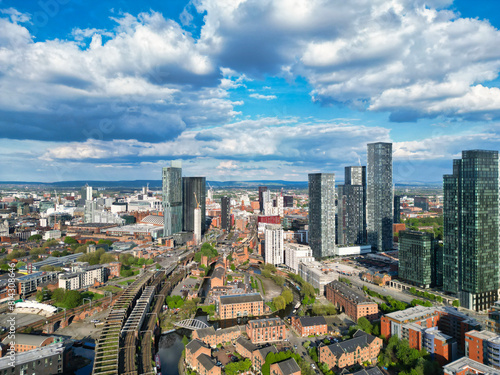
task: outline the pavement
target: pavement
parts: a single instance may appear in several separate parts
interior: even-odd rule
[[[82,321],[77,322],[73,322],[68,326],[64,328],[59,328],[54,334],[58,335],[68,336],[76,340],[81,340],[85,339],[90,340],[96,340],[99,338],[102,325],[97,327],[92,323],[90,321],[95,319],[103,321],[107,316],[109,311],[105,310],[95,314],[89,317]]]
[[[198,283],[202,284],[202,279],[199,280],[190,278],[190,276],[188,276],[182,280],[174,289],[171,294],[171,296],[176,296],[174,295],[182,296],[182,292],[188,290],[192,290],[195,286]]]

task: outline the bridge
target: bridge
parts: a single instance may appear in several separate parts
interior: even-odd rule
[[[209,327],[207,324],[197,319],[187,319],[173,324],[176,326],[192,330],[196,330]]]

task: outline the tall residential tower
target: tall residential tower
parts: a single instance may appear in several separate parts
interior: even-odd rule
[[[181,232],[183,228],[182,203],[182,166],[180,161],[172,161],[170,167],[164,167],[162,171],[162,193],[164,217],[164,236],[169,236],[175,233]]]
[[[313,256],[317,259],[334,255],[335,243],[335,174],[331,173],[317,173],[308,175],[309,179],[309,244],[313,252]]]
[[[498,151],[472,150],[462,152],[462,159],[453,160],[453,174],[443,176],[444,194],[444,216],[443,281],[443,290],[457,295],[462,306],[471,310],[482,311],[486,310],[498,299],[499,277],[499,167]]]
[[[393,246],[393,189],[392,166],[392,143],[385,143],[380,142],[368,144],[367,167],[367,229],[368,243],[372,245],[372,248],[379,252],[391,250]]]

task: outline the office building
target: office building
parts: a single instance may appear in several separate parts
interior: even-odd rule
[[[462,152],[462,159],[453,160],[453,174],[444,176],[443,181],[444,186],[443,265],[443,289],[459,298],[461,306],[476,311],[485,311],[498,300],[499,274],[499,202],[498,151],[472,150]]]
[[[182,231],[183,227],[182,183],[182,165],[180,161],[172,161],[170,167],[164,167],[162,171],[162,186],[164,221],[164,227],[163,236],[166,237]]]
[[[372,246],[372,248],[379,252],[391,250],[393,247],[393,189],[392,166],[392,143],[383,143],[380,142],[368,144],[367,171],[367,233],[368,241]]]
[[[289,208],[293,207],[293,196],[285,196],[287,195],[283,196],[283,204],[285,208]]]
[[[221,227],[222,229],[227,231],[228,233],[231,229],[231,215],[230,198],[226,196],[225,196],[221,198]]]
[[[205,214],[206,196],[206,177],[182,177],[183,189],[183,197],[182,201],[183,207],[183,230],[187,232],[195,232],[195,230],[201,230],[201,234],[204,234],[205,230],[205,226],[204,224],[206,220]],[[201,219],[198,225],[201,225],[201,228],[195,228],[195,209],[199,207],[201,215]]]
[[[331,173],[317,173],[308,175],[309,181],[309,244],[313,252],[313,256],[317,259],[333,256],[335,247],[335,174]]]
[[[442,258],[439,260],[439,245],[432,233],[405,230],[399,232],[399,265],[398,274],[399,278],[409,283],[417,286],[421,288],[426,288],[438,286],[438,275],[442,266]]]
[[[362,166],[345,167],[345,184],[337,187],[338,198],[337,211],[337,243],[340,245],[360,245],[366,243],[366,167]]]
[[[414,207],[417,207],[422,209],[422,211],[429,211],[429,198],[427,197],[420,197],[416,196],[418,197],[414,197]]]
[[[401,223],[401,196],[395,195],[394,198],[394,209],[393,207],[394,212],[393,223],[396,224]]]
[[[265,263],[276,265],[284,263],[284,250],[283,229],[281,225],[277,224],[267,224],[265,228],[265,250],[264,255]]]

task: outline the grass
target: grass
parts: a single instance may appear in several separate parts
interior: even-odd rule
[[[256,276],[256,278],[260,281],[262,294],[265,295],[265,293],[266,295],[265,290],[262,279],[261,278]]]
[[[120,285],[128,285],[132,283],[134,281],[132,280],[125,280],[117,283]]]
[[[91,301],[97,300],[104,297],[104,296],[105,295],[91,292],[85,292],[80,294],[83,296],[81,297],[86,298],[90,298],[93,300]]]
[[[121,288],[115,286],[110,285],[100,288],[101,289],[105,291],[108,291],[112,293],[116,293],[122,290]]]

